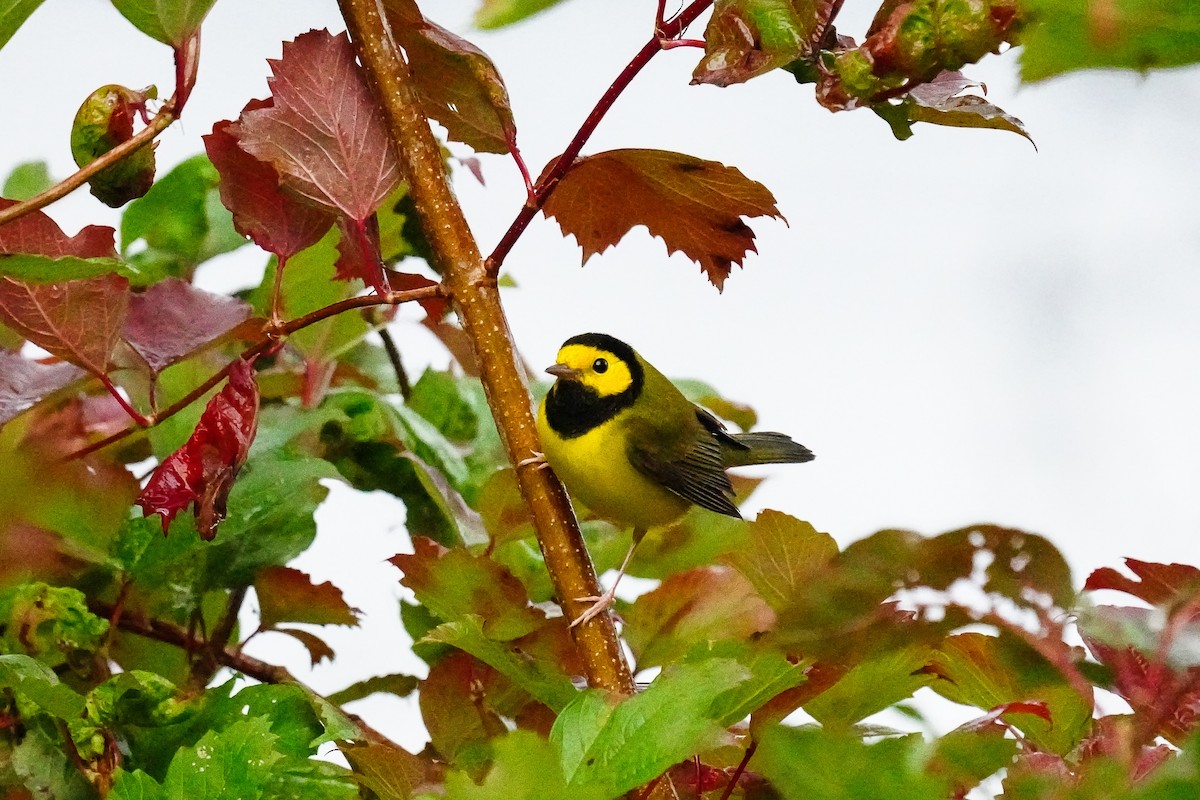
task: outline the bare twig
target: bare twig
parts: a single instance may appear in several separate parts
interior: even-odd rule
[[[401,396],[407,401],[411,395],[412,387],[407,373],[404,367],[399,350],[388,328],[385,326],[380,328],[378,332],[382,340],[383,344],[396,376]]]

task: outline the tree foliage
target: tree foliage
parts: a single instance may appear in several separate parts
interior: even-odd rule
[[[513,446],[529,397],[501,392],[495,353],[517,362],[499,325],[484,333],[471,317],[515,242],[539,210],[580,243],[585,261],[641,225],[695,262],[718,290],[757,244],[746,219],[780,216],[768,187],[731,166],[680,153],[632,148],[580,155],[599,118],[658,51],[701,47],[693,82],[729,86],[782,68],[832,112],[869,107],[903,140],[918,122],[1030,134],[1019,120],[983,98],[961,69],[1017,44],[1027,81],[1093,65],[1145,69],[1200,60],[1196,13],[1187,3],[885,0],[860,42],[834,29],[840,0],[698,0],[647,27],[651,34],[575,136],[534,180],[523,161],[505,84],[485,52],[426,17],[412,0],[340,4],[355,37],[316,29],[283,44],[266,99],[231,98],[245,108],[203,136],[202,153],[154,179],[153,137],[185,111],[209,0],[113,0],[132,25],[172,49],[178,83],[169,101],[109,84],[84,100],[71,134],[81,173],[53,186],[44,165],[20,165],[5,182],[0,206],[0,785],[6,798],[165,800],[177,798],[609,798],[623,795],[767,798],[954,798],[1000,790],[1014,800],[1193,797],[1200,791],[1200,569],[1132,560],[1078,582],[1048,538],[987,523],[933,536],[889,529],[843,547],[808,523],[770,510],[747,522],[696,510],[644,545],[630,570],[659,584],[618,609],[632,667],[625,666],[610,618],[573,628],[562,587],[617,565],[630,533],[544,498]],[[287,565],[310,546],[329,481],[393,495],[405,504],[412,547],[389,560],[417,602],[400,608],[426,675],[378,675],[322,697],[282,668],[241,652],[248,637],[268,630],[297,638],[315,663],[336,657],[322,630],[360,623],[338,588]],[[421,195],[404,111],[480,152],[510,153],[529,188],[507,234],[487,260],[459,264],[436,233],[455,222]],[[411,754],[340,707],[378,692],[417,697],[430,745]],[[270,261],[261,285],[235,298],[204,292],[191,281],[209,259],[252,242]],[[386,326],[410,302],[454,362],[410,381]],[[68,236],[42,208],[87,180],[98,199],[124,208],[119,231],[94,225]],[[915,694],[932,693],[974,710],[971,722],[933,735],[878,724],[881,711],[918,716]],[[413,73],[398,96],[383,94],[371,41],[398,42]],[[501,28],[555,4],[555,0],[486,0],[476,23]],[[742,429],[754,425],[753,410],[696,381],[685,390]],[[41,3],[0,0],[0,47]],[[554,525],[580,534],[588,552],[549,546]],[[1127,711],[1108,714],[1096,704],[1098,689],[1123,699]],[[249,593],[257,599],[257,628],[238,629]],[[701,40],[683,39],[685,28],[711,9]],[[444,155],[421,167],[445,181]],[[758,482],[736,480],[742,499]]]

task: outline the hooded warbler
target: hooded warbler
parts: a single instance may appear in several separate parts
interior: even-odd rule
[[[634,526],[633,541],[616,578],[621,578],[638,543],[649,529],[672,522],[694,504],[719,513],[740,518],[726,469],[745,465],[806,462],[815,458],[811,451],[780,432],[730,433],[715,415],[689,401],[669,380],[624,342],[605,334],[587,333],[568,338],[558,353],[557,362],[545,371],[557,378],[539,408],[537,423],[545,460],[563,482],[571,495],[598,515],[617,523]],[[612,604],[615,585],[595,600],[594,605],[571,624],[576,625],[598,614]]]

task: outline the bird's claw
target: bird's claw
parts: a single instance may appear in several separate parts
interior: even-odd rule
[[[517,468],[535,465],[537,469],[544,469],[549,466],[544,453],[537,451],[531,451],[533,456],[523,459],[516,464]]]
[[[569,627],[573,628],[594,618],[610,608],[613,604],[615,596],[615,592],[611,589],[603,594],[598,596],[588,596],[576,598],[578,602],[589,602],[594,603],[578,617],[570,623]]]

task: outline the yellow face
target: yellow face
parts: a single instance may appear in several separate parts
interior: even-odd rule
[[[595,346],[583,344],[570,344],[563,347],[557,355],[557,362],[576,371],[578,375],[578,382],[584,386],[593,390],[602,398],[618,395],[627,390],[633,382],[633,376],[629,365],[611,352]]]

